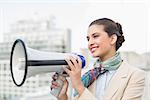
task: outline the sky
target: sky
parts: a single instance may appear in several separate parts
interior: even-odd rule
[[[82,48],[87,48],[87,42],[86,38],[88,25],[94,20],[99,18],[103,18],[105,17],[110,18],[117,22],[118,22],[122,25],[124,34],[126,40],[120,50],[123,51],[135,51],[139,53],[150,52],[150,31],[148,27],[150,26],[150,4],[145,0],[142,1],[138,0],[130,1],[132,0],[103,0],[99,1],[95,0],[62,0],[21,0],[22,1],[16,0],[0,0],[0,42],[4,41],[3,40],[3,33],[5,33],[9,31],[10,25],[11,24],[20,19],[27,19],[32,17],[43,18],[49,17],[50,15],[54,15],[56,18],[55,22],[58,27],[66,28],[70,28],[72,31],[72,38],[71,36],[72,42],[72,52],[79,52],[81,47]]]

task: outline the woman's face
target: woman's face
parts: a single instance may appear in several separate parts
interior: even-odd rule
[[[114,47],[112,39],[112,37],[109,37],[107,32],[104,31],[104,26],[102,25],[93,25],[89,27],[88,30],[87,38],[88,42],[88,47],[93,57],[98,57],[102,58],[100,57],[104,57],[108,54],[111,53],[112,48]]]

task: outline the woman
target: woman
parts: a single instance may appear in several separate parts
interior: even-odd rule
[[[70,77],[72,84],[72,85],[76,92],[75,99],[80,100],[140,100],[142,96],[143,92],[145,79],[144,75],[145,73],[141,70],[137,68],[131,66],[120,57],[120,53],[116,51],[122,46],[122,44],[125,40],[123,34],[121,25],[119,23],[115,23],[113,20],[106,18],[101,18],[103,19],[98,19],[94,21],[89,25],[87,37],[88,43],[88,47],[93,57],[97,57],[99,59],[95,62],[94,67],[100,69],[99,71],[105,70],[105,72],[101,74],[99,74],[94,78],[92,82],[86,86],[84,81],[83,80],[84,75],[83,75],[81,80],[81,60],[77,57],[70,57],[66,59],[67,62],[70,68],[71,69],[63,68]],[[68,81],[63,77],[60,78],[64,83],[62,90],[57,98],[60,100],[67,100],[68,98],[66,93],[67,91],[68,85]],[[51,88],[58,88],[60,85],[55,80],[59,77],[55,74],[53,77]],[[85,81],[87,81],[87,78],[85,78]],[[88,72],[91,73],[91,71]]]

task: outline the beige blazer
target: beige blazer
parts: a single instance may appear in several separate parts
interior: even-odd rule
[[[145,81],[145,72],[137,68],[130,66],[127,62],[123,61],[123,62],[119,68],[110,81],[104,95],[103,100],[141,100],[141,98],[143,94],[144,87]],[[88,89],[86,88],[82,94],[83,95],[78,95],[73,99],[78,100],[97,100],[95,96],[95,92],[96,80]]]

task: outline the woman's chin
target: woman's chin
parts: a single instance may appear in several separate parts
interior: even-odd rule
[[[97,54],[92,53],[92,57],[96,58],[100,56]]]

